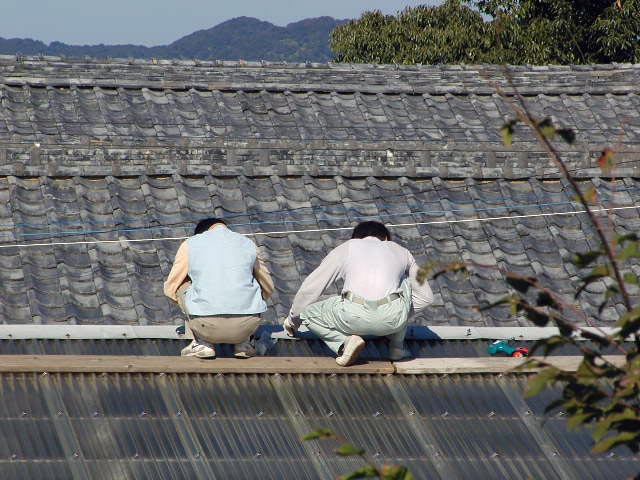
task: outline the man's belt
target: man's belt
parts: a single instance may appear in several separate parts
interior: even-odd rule
[[[368,300],[355,294],[351,292],[347,291],[342,293],[342,298],[350,301],[357,304],[370,306],[376,308],[389,303],[401,297],[401,295],[397,293],[392,293],[381,299],[377,300]]]

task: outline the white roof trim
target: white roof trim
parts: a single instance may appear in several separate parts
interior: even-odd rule
[[[86,325],[10,325],[0,325],[0,339],[112,339],[186,339],[191,337],[187,335],[180,335],[176,333],[177,325],[155,326]],[[551,337],[560,333],[556,327],[490,327],[450,326],[428,327],[417,325],[411,325],[407,333],[407,340],[477,340],[481,339],[498,340],[515,340],[528,341]],[[264,329],[271,332],[271,337],[280,340],[295,340],[285,334],[279,326],[265,325]],[[605,327],[600,329],[593,327],[586,327],[585,329],[597,334],[601,331],[607,334],[615,332],[615,328]],[[308,338],[312,335],[306,328],[302,327],[299,332],[303,338]]]
[[[143,326],[95,325],[24,325],[0,325],[0,339],[117,339],[178,339],[187,337],[176,333],[176,326],[172,325],[164,326]]]

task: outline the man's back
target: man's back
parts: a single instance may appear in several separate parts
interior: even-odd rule
[[[391,241],[383,241],[375,237],[367,237],[362,239],[351,239],[341,246],[345,251],[344,263],[342,276],[344,280],[344,289],[367,299],[374,300],[384,297],[398,290],[402,281],[407,275],[410,265],[410,255],[408,251],[399,245]]]
[[[224,227],[218,227],[188,238],[189,273],[192,283],[185,299],[188,310],[193,315],[250,314],[263,313],[266,309],[266,305],[261,296],[260,287],[254,277],[253,272],[257,254],[255,244],[245,237]]]

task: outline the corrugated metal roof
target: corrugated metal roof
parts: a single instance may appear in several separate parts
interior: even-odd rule
[[[271,478],[326,479],[347,472],[361,464],[359,459],[345,459],[334,454],[334,441],[300,442],[300,436],[318,427],[333,428],[351,442],[363,446],[374,462],[397,463],[409,466],[417,478],[558,478],[620,478],[639,473],[640,458],[620,449],[609,455],[591,455],[589,434],[584,430],[567,433],[563,417],[552,417],[543,422],[541,410],[551,400],[550,392],[531,400],[520,397],[526,377],[522,375],[493,375],[387,376],[361,375],[81,374],[1,374],[0,379],[0,478],[84,478],[101,479],[124,478],[165,479],[182,478]]]

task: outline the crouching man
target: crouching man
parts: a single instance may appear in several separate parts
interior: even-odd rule
[[[256,245],[248,238],[230,230],[221,219],[209,218],[199,222],[195,229],[195,235],[184,241],[178,249],[173,266],[164,284],[164,294],[176,302],[187,316],[187,326],[193,334],[194,340],[180,352],[182,356],[194,356],[200,358],[214,358],[215,354],[214,343],[234,343],[235,358],[247,358],[255,355],[253,335],[260,324],[260,314],[267,309],[265,301],[273,293],[273,281],[263,262],[258,258]]]
[[[369,221],[356,225],[351,239],[332,250],[315,270],[306,278],[295,297],[290,312],[283,325],[288,334],[293,336],[302,323],[327,344],[330,349],[337,354],[336,363],[342,367],[354,363],[365,344],[360,335],[386,336],[390,339],[389,356],[391,360],[400,360],[409,354],[404,348],[404,339],[410,311],[413,305],[415,312],[433,303],[433,294],[426,280],[421,286],[415,278],[419,269],[411,253],[403,247],[391,241],[391,236],[387,228],[379,222]],[[317,302],[326,287],[339,279],[344,279],[343,294]]]

